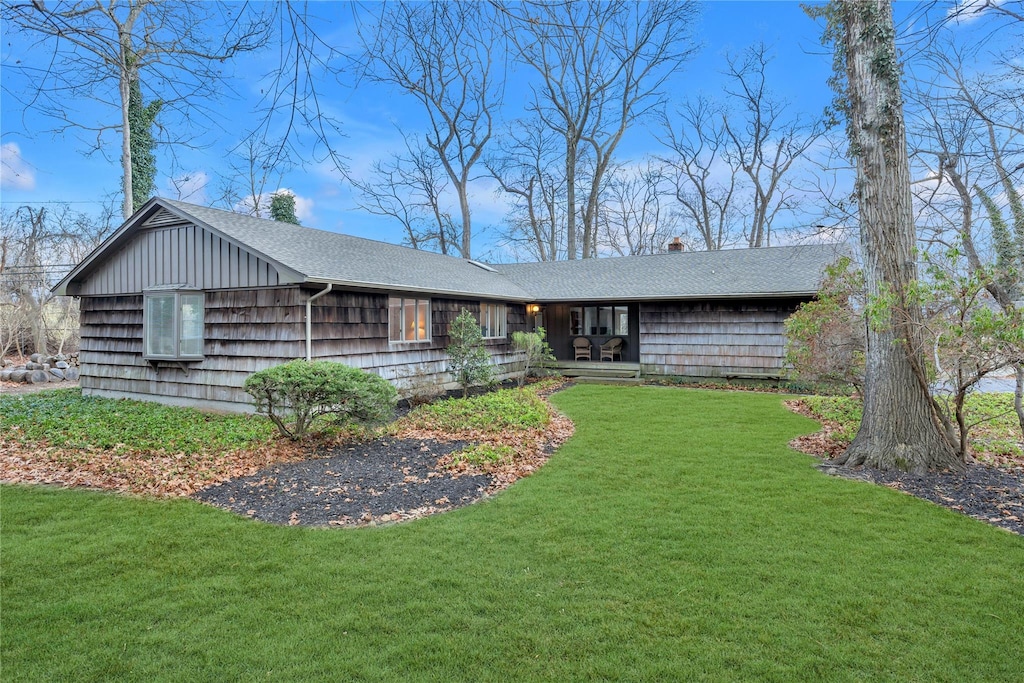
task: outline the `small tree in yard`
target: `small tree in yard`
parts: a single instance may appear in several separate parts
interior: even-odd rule
[[[543,368],[548,364],[556,361],[546,340],[546,333],[543,327],[538,327],[536,332],[529,332],[517,331],[512,334],[513,349],[520,354],[520,367],[517,380],[520,387],[524,385],[526,378],[532,373]]]
[[[463,388],[463,397],[468,396],[468,387],[489,382],[493,374],[489,355],[485,349],[480,324],[476,317],[466,309],[462,311],[451,324],[449,334],[451,342],[446,350],[449,357],[449,370],[455,381]]]
[[[786,362],[795,377],[813,382],[850,384],[860,389],[863,385],[865,355],[864,284],[862,272],[854,267],[850,257],[844,257],[826,269],[825,279],[816,298],[801,305],[785,322],[786,340]]]
[[[927,312],[923,337],[932,343],[934,364],[937,375],[936,400],[942,408],[947,430],[957,438],[956,442],[961,458],[968,455],[968,432],[975,423],[968,423],[965,411],[966,398],[986,375],[999,369],[1019,362],[1024,348],[1024,324],[1019,310],[1012,306],[1001,310],[992,299],[986,300],[988,287],[999,274],[996,269],[976,269],[963,267],[964,255],[955,245],[942,254],[925,256],[928,280],[918,282],[918,295]]]
[[[339,424],[366,424],[384,420],[392,416],[397,399],[397,392],[391,384],[375,374],[334,362],[298,360],[254,373],[245,381],[244,388],[254,398],[257,411],[268,416],[285,436],[297,440],[305,436],[314,420],[324,415],[333,415]]]

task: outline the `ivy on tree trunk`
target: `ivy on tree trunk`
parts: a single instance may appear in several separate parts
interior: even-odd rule
[[[952,438],[950,427],[931,396],[921,344],[922,312],[912,293],[917,279],[916,243],[900,81],[901,71],[896,49],[891,6],[889,0],[836,0],[815,13],[828,19],[825,37],[835,43],[837,103],[846,114],[850,153],[857,163],[857,196],[866,288],[869,300],[863,418],[856,437],[836,463],[854,466],[863,464],[885,470],[897,469],[918,472],[934,469],[962,469],[963,463]]]

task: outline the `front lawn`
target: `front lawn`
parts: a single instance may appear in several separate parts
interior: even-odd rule
[[[399,525],[343,531],[269,526],[184,500],[143,500],[101,493],[6,486],[0,489],[1,647],[4,680],[673,680],[837,680],[1004,681],[1024,679],[1024,539],[884,487],[824,476],[812,467],[813,459],[786,447],[791,437],[817,429],[815,423],[786,411],[777,395],[638,387],[578,386],[553,398],[576,423],[576,433],[539,472],[486,501],[449,513]]]

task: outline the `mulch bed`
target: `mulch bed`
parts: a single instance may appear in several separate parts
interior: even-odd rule
[[[1024,470],[1004,470],[977,463],[970,464],[964,472],[937,472],[920,475],[903,472],[886,472],[867,467],[850,468],[833,466],[825,462],[819,468],[826,473],[847,478],[868,481],[893,488],[1024,536]]]
[[[846,445],[831,436],[837,425],[814,418],[800,401],[786,401],[787,408],[822,422],[822,431],[794,439],[790,445],[796,449],[825,460],[818,468],[827,474],[884,485],[1024,536],[1024,466],[995,467],[980,463],[969,463],[963,472],[944,471],[915,474],[903,472],[887,472],[864,466],[850,467],[832,465],[829,461],[844,451]]]
[[[469,504],[485,496],[493,481],[491,475],[458,475],[438,467],[438,459],[461,449],[466,443],[408,439],[379,439],[366,443],[332,448],[316,459],[272,466],[256,474],[232,480],[198,492],[194,498],[261,521],[279,524],[323,526],[347,526],[407,520]]]

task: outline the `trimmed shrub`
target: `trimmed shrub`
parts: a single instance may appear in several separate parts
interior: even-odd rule
[[[392,416],[397,399],[397,392],[391,384],[377,375],[336,362],[295,360],[285,364],[254,373],[245,381],[244,388],[254,398],[257,411],[268,416],[285,436],[297,440],[306,436],[313,421],[322,416],[333,416],[339,425],[366,424],[383,421]]]
[[[512,341],[514,350],[519,353],[517,380],[520,387],[524,385],[526,378],[532,374],[541,374],[552,364],[557,362],[546,340],[546,330],[542,327],[538,327],[536,332],[529,332],[517,331],[512,333]]]

